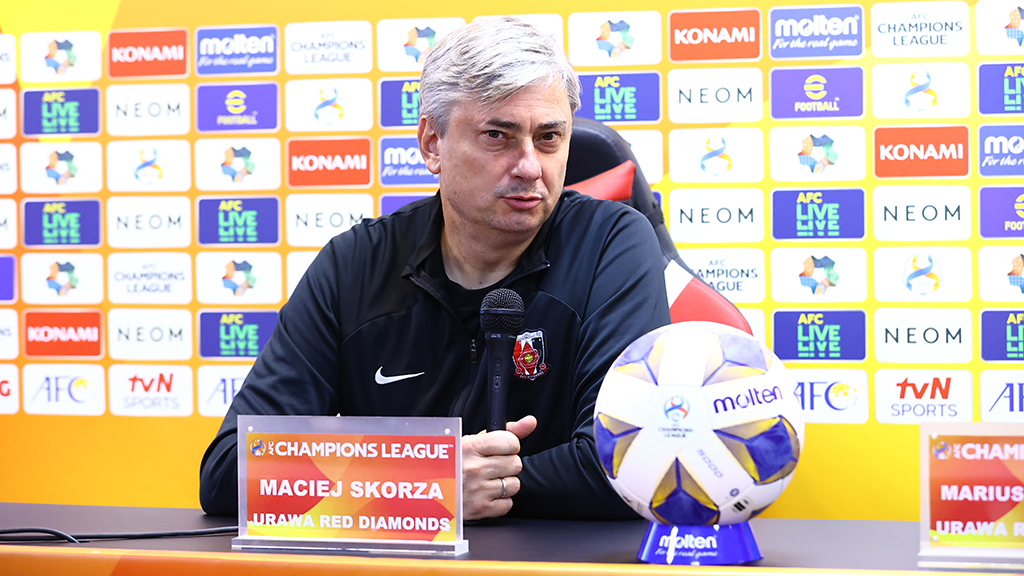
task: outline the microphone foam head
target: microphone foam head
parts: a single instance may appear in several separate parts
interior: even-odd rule
[[[518,335],[522,330],[525,307],[522,299],[515,291],[505,288],[500,288],[490,291],[484,298],[481,305],[480,315],[481,327],[485,333],[493,333]]]

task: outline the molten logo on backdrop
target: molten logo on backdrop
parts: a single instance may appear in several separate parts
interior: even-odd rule
[[[670,44],[669,57],[672,62],[710,60],[758,60],[761,55],[761,15],[758,9],[742,9],[738,10],[676,11],[669,14],[669,24]]]
[[[179,77],[188,75],[188,31],[184,29],[166,30],[111,31],[108,37],[108,72],[111,77],[118,78],[143,77]]]
[[[965,176],[969,173],[969,129],[965,126],[907,126],[903,127],[879,127],[874,130],[874,169],[876,177],[887,178]]]
[[[25,316],[25,356],[30,357],[55,357],[60,356],[97,358],[103,356],[102,325],[103,312],[99,310],[79,311],[68,311],[62,310],[58,312],[40,311],[26,311]]]

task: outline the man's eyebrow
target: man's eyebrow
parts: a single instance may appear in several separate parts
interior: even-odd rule
[[[488,119],[483,123],[486,125],[509,130],[517,130],[521,128],[520,124],[513,121],[497,119]],[[539,124],[535,130],[542,131],[559,130],[564,132],[569,124],[565,121],[556,120]]]
[[[520,128],[520,124],[516,122],[506,120],[494,119],[489,119],[484,122],[485,126],[486,125],[492,126],[497,128],[501,128],[509,130],[516,130]]]

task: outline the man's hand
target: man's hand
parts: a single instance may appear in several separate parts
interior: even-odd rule
[[[512,507],[512,496],[518,493],[521,487],[520,481],[516,476],[522,469],[522,461],[519,455],[520,441],[534,431],[538,422],[534,416],[526,416],[518,421],[507,423],[506,431],[483,432],[462,437],[463,495],[463,508],[466,521],[505,515]]]

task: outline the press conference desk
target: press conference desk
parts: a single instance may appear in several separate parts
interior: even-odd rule
[[[901,522],[756,519],[751,523],[764,558],[750,567],[728,568],[698,567],[656,567],[638,563],[635,556],[647,523],[643,522],[580,522],[502,519],[467,525],[465,531],[471,552],[457,560],[248,553],[231,552],[231,536],[106,541],[77,544],[50,543],[27,545],[0,544],[0,571],[1,575],[41,574],[67,576],[103,576],[135,574],[200,576],[204,574],[260,576],[269,575],[355,574],[361,576],[392,576],[476,575],[497,576],[641,575],[670,570],[712,574],[772,572],[794,572],[777,568],[811,569],[815,572],[834,569],[869,571],[916,570],[918,523]],[[96,533],[189,530],[229,525],[232,519],[207,517],[200,510],[74,506],[0,503],[0,528],[45,527],[72,533]]]

